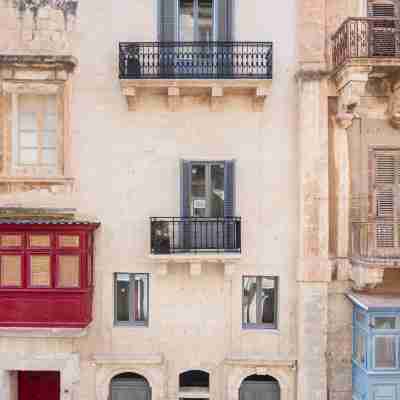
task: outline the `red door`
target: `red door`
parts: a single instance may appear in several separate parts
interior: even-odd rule
[[[18,400],[60,400],[60,373],[51,371],[18,371]]]

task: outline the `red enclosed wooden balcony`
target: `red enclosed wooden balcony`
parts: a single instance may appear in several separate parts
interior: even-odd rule
[[[0,219],[0,327],[49,327],[82,328],[87,326],[92,320],[93,275],[93,233],[100,223],[70,219]]]

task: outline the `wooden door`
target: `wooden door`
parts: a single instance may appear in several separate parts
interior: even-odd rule
[[[122,379],[113,381],[111,387],[111,400],[151,400],[151,390],[148,384],[141,380],[133,378],[134,379]]]
[[[18,371],[18,400],[60,400],[60,373],[55,371]]]
[[[248,381],[242,383],[239,393],[239,400],[280,400],[280,393],[279,384],[276,382],[266,382]]]

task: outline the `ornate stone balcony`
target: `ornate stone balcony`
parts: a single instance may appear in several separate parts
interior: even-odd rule
[[[272,79],[273,53],[272,43],[268,42],[149,42],[145,43],[119,43],[119,75],[122,91],[127,98],[129,110],[136,110],[139,97],[149,94],[162,93],[166,95],[168,100],[168,108],[173,111],[179,108],[180,98],[184,96],[200,96],[209,95],[212,110],[217,110],[225,94],[240,93],[247,93],[252,95],[254,99],[254,110],[259,111],[262,107],[267,96]]]

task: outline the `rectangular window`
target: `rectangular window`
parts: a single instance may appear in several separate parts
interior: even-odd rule
[[[242,297],[243,317],[243,326],[246,328],[277,328],[277,307],[278,277],[250,276],[243,276],[243,293]]]
[[[392,329],[396,329],[396,317],[374,317],[374,325],[373,325],[375,329],[387,329],[391,330]]]
[[[377,336],[374,338],[375,364],[375,368],[389,369],[396,368],[396,336]]]
[[[0,259],[0,285],[5,287],[9,286],[20,287],[22,284],[21,261],[21,256],[15,255],[2,255]]]
[[[67,288],[75,288],[80,286],[80,255],[59,255],[58,274],[58,287]]]
[[[46,255],[30,255],[30,286],[45,287],[51,287],[51,269],[50,256]]]
[[[17,116],[13,150],[13,164],[17,167],[35,167],[39,166],[56,167],[58,162],[57,151],[58,144],[57,113],[57,97],[54,95],[44,95],[22,94],[17,96]]]
[[[115,307],[115,324],[120,325],[148,325],[148,307],[149,303],[148,294],[149,289],[148,278],[148,274],[140,274],[118,273],[115,276],[115,293],[114,297]]]

